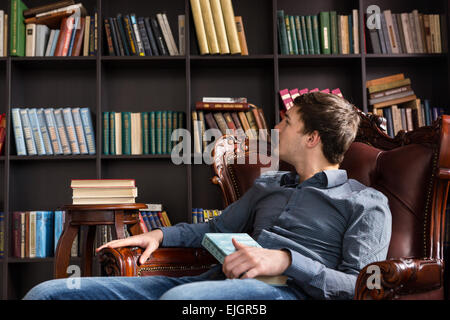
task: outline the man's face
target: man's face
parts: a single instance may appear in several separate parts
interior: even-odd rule
[[[292,164],[293,156],[296,155],[298,156],[301,151],[303,147],[303,141],[305,138],[303,131],[304,125],[298,113],[298,107],[294,106],[287,111],[284,119],[280,123],[275,126],[275,129],[279,130],[279,144],[278,148],[279,158],[282,160]]]

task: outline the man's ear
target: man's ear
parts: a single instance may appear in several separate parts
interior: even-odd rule
[[[321,142],[321,139],[318,131],[316,130],[311,133],[307,135],[307,142],[308,146],[313,147],[314,147]]]

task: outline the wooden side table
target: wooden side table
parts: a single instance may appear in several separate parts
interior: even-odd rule
[[[63,278],[67,277],[67,269],[69,264],[72,244],[81,226],[88,226],[87,236],[84,247],[81,251],[82,265],[82,276],[92,276],[92,259],[94,251],[93,246],[97,225],[114,225],[113,232],[113,239],[121,239],[125,237],[124,230],[124,225],[130,225],[129,230],[132,235],[136,235],[142,233],[139,223],[139,210],[148,207],[144,204],[112,204],[110,205],[65,205],[62,209],[66,211],[66,218],[63,231],[60,238],[55,252],[54,273],[54,278]]]

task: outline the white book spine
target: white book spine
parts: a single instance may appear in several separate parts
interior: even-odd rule
[[[5,27],[5,17],[4,10],[0,10],[0,57],[1,57],[5,56],[5,52],[6,52],[4,45],[4,41],[5,33],[4,31]]]
[[[26,27],[26,56],[29,57],[33,57],[35,56],[36,36],[36,24],[27,24]]]

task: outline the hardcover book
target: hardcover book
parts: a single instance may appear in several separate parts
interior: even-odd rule
[[[233,238],[238,242],[244,245],[249,246],[261,248],[261,246],[252,238],[246,233],[206,233],[204,236],[201,244],[203,245],[222,265],[226,256],[236,251],[236,249],[233,244],[232,241]],[[284,285],[288,277],[280,275],[281,276],[261,276],[254,278],[267,283],[275,285]]]

